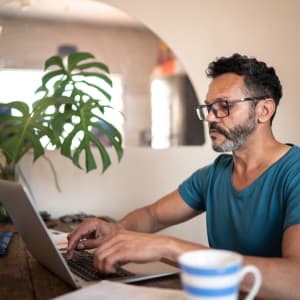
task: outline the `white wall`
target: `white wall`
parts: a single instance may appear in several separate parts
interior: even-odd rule
[[[184,64],[194,83],[199,95],[204,97],[207,83],[204,74],[208,62],[218,56],[229,55],[235,52],[241,52],[264,60],[275,67],[282,81],[284,92],[284,96],[273,125],[276,136],[282,141],[300,144],[298,132],[300,107],[298,85],[298,77],[300,45],[299,37],[300,21],[300,1],[294,0],[285,1],[279,0],[254,0],[250,1],[230,0],[225,1],[217,0],[189,0],[185,1],[161,0],[144,1],[138,0],[105,0],[105,2],[119,8],[138,18],[152,29],[170,45]],[[86,175],[77,170],[73,166],[55,153],[48,153],[56,167],[63,191],[60,195],[55,189],[50,170],[41,158],[32,169],[25,159],[22,166],[31,182],[40,209],[46,209],[55,216],[69,212],[83,211],[108,215],[117,218],[133,208],[144,205],[172,190],[188,175],[194,170],[210,162],[215,155],[208,144],[203,147],[182,147],[160,151],[145,149],[125,149],[125,156],[121,164],[114,164],[103,177],[98,171]],[[198,219],[167,232],[192,240],[206,241],[204,219]]]
[[[49,211],[54,218],[65,214],[82,212],[99,215],[105,215],[117,219],[132,210],[150,203],[164,195],[176,189],[181,182],[200,166],[211,162],[215,155],[204,146],[202,150],[197,147],[179,147],[162,150],[153,150],[149,148],[126,148],[124,156],[119,164],[116,160],[116,156],[113,149],[109,149],[113,160],[112,166],[102,175],[99,169],[86,174],[73,166],[71,162],[55,151],[47,152],[46,156],[54,165],[61,191],[60,193],[55,186],[53,175],[49,163],[41,156],[32,167],[32,153],[26,155],[19,166],[28,182],[38,209]],[[201,217],[184,224],[165,231],[166,233],[192,240],[206,242],[205,218]]]

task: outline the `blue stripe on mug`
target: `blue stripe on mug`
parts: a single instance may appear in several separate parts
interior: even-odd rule
[[[213,288],[209,289],[205,288],[199,288],[184,284],[183,286],[185,291],[192,295],[199,296],[213,297],[218,296],[228,296],[234,294],[238,292],[238,285],[236,285],[224,288]]]
[[[230,275],[235,273],[239,271],[240,267],[240,264],[237,264],[233,265],[223,269],[216,269],[210,268],[212,269],[198,268],[185,265],[181,265],[180,267],[182,271],[188,274],[196,275],[211,276],[217,276]]]

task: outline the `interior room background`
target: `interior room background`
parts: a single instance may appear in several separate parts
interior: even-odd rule
[[[300,43],[298,38],[300,26],[300,3],[296,0],[285,1],[255,0],[248,3],[235,0],[222,1],[214,0],[163,1],[105,0],[104,2],[117,8],[136,18],[154,32],[147,35],[142,27],[126,27],[119,36],[115,27],[92,24],[76,24],[65,22],[63,29],[59,24],[44,20],[27,21],[26,27],[22,25],[22,21],[0,16],[1,25],[10,29],[9,41],[0,35],[0,59],[1,67],[24,67],[28,64],[34,68],[40,68],[45,58],[58,51],[58,45],[75,44],[80,40],[80,50],[91,51],[100,59],[108,63],[113,74],[122,74],[122,78],[129,82],[123,85],[125,93],[124,112],[126,117],[125,138],[127,144],[124,157],[121,163],[114,162],[113,166],[102,176],[99,170],[86,174],[74,168],[72,164],[53,152],[46,153],[54,163],[62,189],[61,194],[56,190],[49,166],[41,159],[32,167],[30,156],[22,161],[22,167],[31,184],[36,204],[42,210],[47,210],[55,217],[65,213],[83,212],[109,215],[117,219],[131,209],[149,203],[173,189],[192,172],[198,168],[212,161],[216,155],[211,149],[207,133],[204,129],[205,144],[201,145],[187,146],[183,145],[157,150],[146,146],[151,120],[149,94],[150,81],[149,77],[157,58],[157,52],[161,39],[168,44],[178,58],[193,84],[198,99],[204,99],[208,83],[204,72],[209,62],[217,57],[238,52],[257,57],[267,62],[275,67],[282,81],[284,94],[273,125],[274,132],[280,141],[300,144],[300,138],[297,132],[300,108],[298,86],[298,78]],[[166,232],[197,241],[206,242],[205,225],[205,218],[201,217],[189,222],[183,226],[176,226]],[[135,65],[128,73],[129,60],[134,60]],[[114,49],[118,49],[119,56],[114,57]],[[199,132],[203,129],[199,122]],[[4,60],[10,56],[12,60]]]

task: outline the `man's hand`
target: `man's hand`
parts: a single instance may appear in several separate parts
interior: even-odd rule
[[[172,238],[153,234],[133,232],[128,230],[120,229],[113,235],[96,249],[94,256],[94,264],[97,269],[103,272],[115,272],[117,266],[122,265],[128,262],[133,262],[142,263],[152,261],[158,261],[162,258],[167,256],[170,249],[169,246],[174,242]]]
[[[120,230],[121,226],[116,224],[107,222],[97,218],[90,218],[92,219],[87,219],[80,224],[78,228],[76,228],[73,232],[68,235],[68,239],[67,258],[71,259],[73,255],[73,251],[76,249],[80,250],[96,248],[97,247],[106,240],[110,238],[119,230]]]

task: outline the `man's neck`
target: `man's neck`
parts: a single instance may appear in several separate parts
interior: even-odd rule
[[[254,136],[249,138],[245,144],[240,149],[233,152],[234,167],[233,168],[232,178],[234,186],[238,189],[242,189],[250,184],[257,178],[266,170],[277,161],[289,150],[290,146],[280,143],[271,134],[262,136],[263,138],[258,139],[258,138]]]

